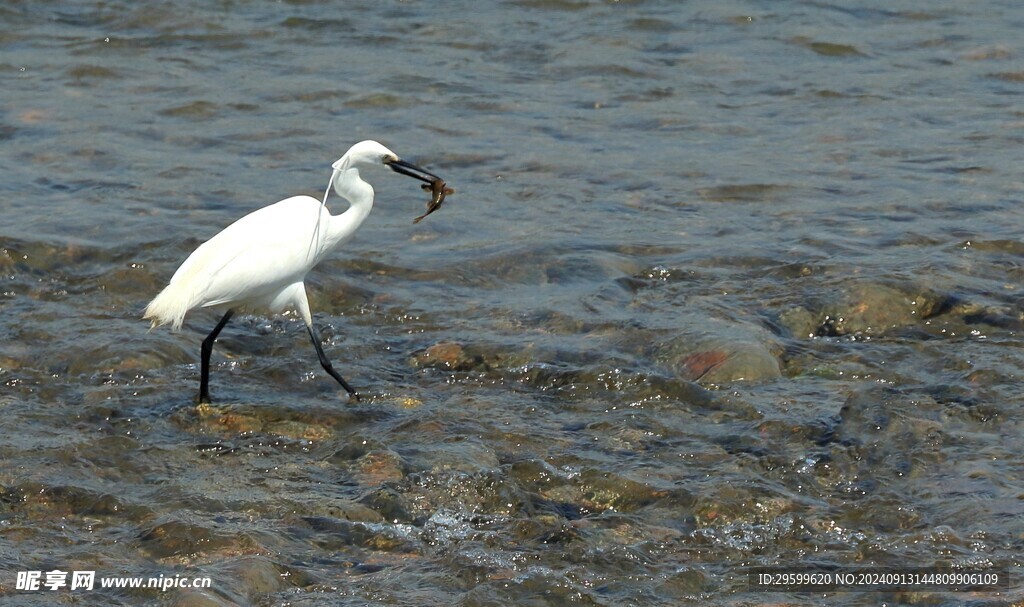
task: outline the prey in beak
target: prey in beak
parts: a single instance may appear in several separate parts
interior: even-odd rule
[[[454,189],[447,187],[446,182],[438,176],[410,163],[396,158],[392,160],[385,159],[385,164],[398,173],[409,176],[424,182],[421,187],[425,190],[431,192],[431,199],[427,204],[427,209],[424,214],[414,219],[415,224],[441,207],[447,195],[454,193]]]

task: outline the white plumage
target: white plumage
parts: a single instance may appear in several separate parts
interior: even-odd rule
[[[203,343],[200,401],[209,402],[208,383],[209,354],[217,335],[236,309],[244,307],[277,313],[287,309],[296,310],[303,318],[324,368],[355,398],[355,392],[333,369],[325,356],[314,328],[303,281],[307,273],[328,254],[353,235],[372,210],[374,189],[360,177],[359,169],[385,165],[396,171],[429,183],[440,181],[437,176],[401,160],[386,147],[374,141],[364,141],[355,145],[332,166],[334,170],[323,202],[308,196],[291,197],[248,214],[230,225],[199,247],[181,264],[168,285],[146,308],[144,318],[151,320],[153,327],[169,324],[177,331],[190,310],[201,307],[225,310],[224,317]],[[332,186],[350,207],[340,215],[331,215],[326,206],[326,200]]]
[[[302,283],[307,273],[333,249],[351,236],[372,207],[372,198],[361,206],[354,205],[339,217],[332,217],[324,204],[310,196],[296,196],[257,210],[239,219],[196,249],[177,270],[168,285],[147,307],[145,317],[155,326],[169,324],[179,330],[187,312],[198,307],[243,307],[266,310],[275,314],[289,308],[298,311],[307,323],[311,322]],[[349,230],[338,230],[342,221]]]

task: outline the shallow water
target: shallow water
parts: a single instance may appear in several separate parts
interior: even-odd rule
[[[788,565],[990,567],[1021,575],[1024,458],[1021,454],[1022,210],[1022,10],[1013,3],[884,2],[849,10],[840,3],[521,0],[501,3],[263,3],[9,3],[0,8],[0,171],[0,277],[0,433],[0,592],[6,605],[82,600],[94,605],[486,605],[1013,604],[1022,592],[761,594],[747,587],[746,567]],[[375,174],[377,206],[355,240],[309,276],[310,299],[328,354],[366,399],[351,405],[318,367],[301,320],[241,315],[224,331],[214,353],[213,406],[195,406],[199,343],[217,317],[193,313],[182,332],[148,331],[140,312],[194,247],[251,209],[296,194],[321,195],[333,159],[367,137],[442,175],[457,191],[442,210],[413,227],[427,197],[407,179]],[[209,590],[18,591],[16,571],[59,569],[113,576],[211,577]]]

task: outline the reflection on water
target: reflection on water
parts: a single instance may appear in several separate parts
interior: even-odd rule
[[[117,575],[210,575],[210,590],[101,590],[75,596],[94,604],[249,604],[676,605],[814,601],[749,592],[744,567],[789,564],[1020,568],[1020,494],[1021,242],[1019,10],[1009,4],[977,14],[962,4],[847,6],[799,2],[697,6],[670,2],[527,1],[494,5],[381,3],[339,7],[319,3],[158,5],[151,3],[13,4],[0,8],[0,64],[8,78],[0,102],[2,324],[1,328],[0,593],[16,600],[53,599],[14,590],[15,571],[63,568]],[[416,227],[423,192],[387,174],[371,175],[379,202],[359,236],[309,277],[311,304],[328,353],[368,402],[353,406],[320,371],[299,320],[244,314],[224,332],[214,354],[213,405],[195,406],[199,342],[217,316],[195,312],[180,334],[148,330],[140,312],[190,251],[241,214],[293,194],[321,195],[332,162],[354,141],[377,138],[406,158],[444,175],[458,194]],[[882,601],[961,605],[963,594],[882,595]],[[1013,591],[971,597],[1002,605],[1023,600]],[[829,604],[860,604],[848,593],[827,596]]]

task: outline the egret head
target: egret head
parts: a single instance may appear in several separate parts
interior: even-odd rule
[[[386,147],[378,142],[370,140],[365,140],[354,145],[338,160],[332,166],[335,170],[343,171],[349,168],[359,168],[373,166],[378,166],[385,163],[398,160],[398,156]]]
[[[328,185],[328,193],[332,184],[341,196],[352,202],[360,195],[359,191],[372,202],[373,191],[371,186],[359,178],[359,170],[364,167],[385,165],[396,172],[424,182],[423,189],[432,192],[432,198],[428,206],[428,212],[415,220],[417,222],[441,206],[445,196],[453,192],[440,177],[413,164],[402,160],[392,151],[376,141],[366,140],[352,146],[344,156],[332,164],[334,172]],[[326,204],[327,192],[322,203]]]
[[[430,183],[439,178],[436,175],[412,164],[402,160],[392,151],[380,143],[372,140],[365,140],[352,146],[344,156],[332,165],[335,170],[342,171],[351,168],[358,169],[364,167],[386,165],[396,172],[413,177],[426,183]]]

